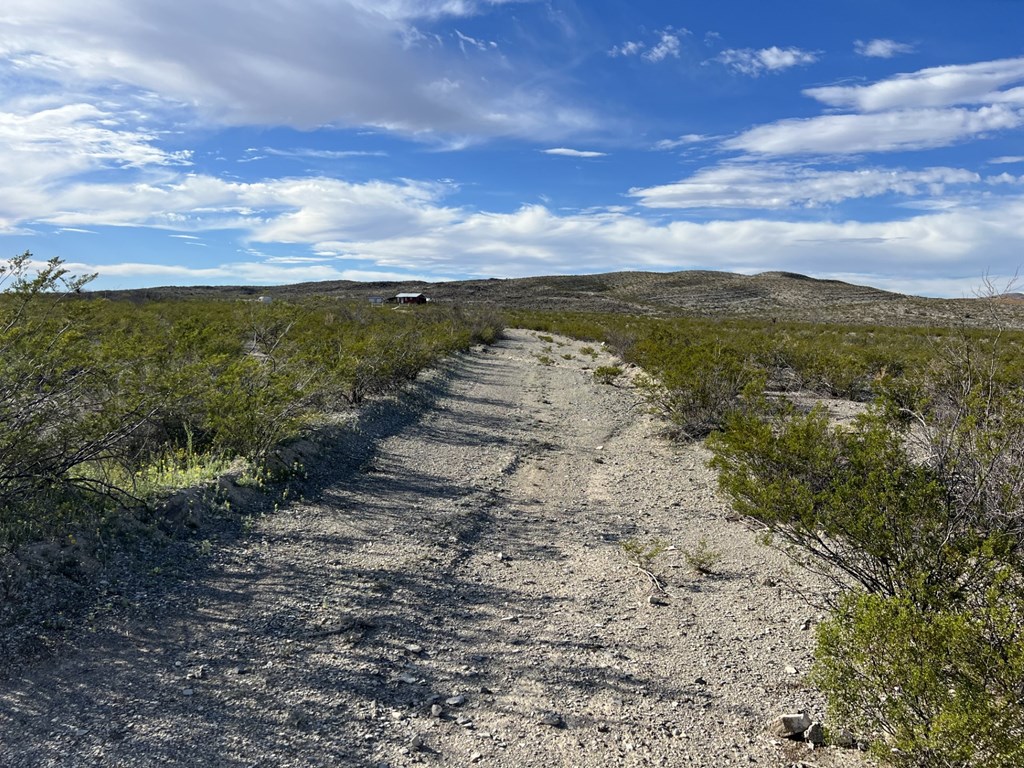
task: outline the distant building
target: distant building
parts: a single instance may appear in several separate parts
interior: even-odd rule
[[[420,304],[427,303],[429,300],[423,293],[399,293],[390,300],[394,303],[401,304]]]

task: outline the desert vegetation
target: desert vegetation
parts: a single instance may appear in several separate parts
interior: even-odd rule
[[[908,768],[1017,766],[1024,760],[1024,388],[1020,365],[1023,336],[1000,330],[870,327],[580,316],[560,317],[532,314],[517,322],[610,344],[647,372],[637,379],[651,405],[665,417],[677,439],[708,437],[721,488],[736,510],[763,528],[766,538],[802,564],[825,576],[837,589],[821,597],[832,611],[819,627],[815,679],[828,697],[834,718],[856,731],[883,761]],[[834,425],[823,407],[799,408],[785,393],[799,390],[868,403],[853,425]]]
[[[814,679],[830,700],[832,725],[848,728],[884,761],[903,768],[1007,768],[1024,763],[1024,335],[972,317],[970,327],[792,322],[743,318],[667,317],[510,309],[505,322],[532,329],[545,346],[529,360],[547,372],[577,358],[605,393],[635,385],[675,441],[707,440],[721,489],[736,511],[797,562],[822,576],[834,589],[819,596],[830,616],[819,624]],[[497,337],[503,324],[491,312],[438,305],[392,311],[331,297],[299,296],[262,303],[210,294],[189,298],[80,296],[90,278],[70,275],[57,259],[37,273],[27,253],[0,266],[0,553],[10,563],[26,543],[89,535],[102,542],[105,531],[167,490],[213,476],[239,461],[259,477],[287,470],[275,456],[280,446],[329,414],[397,389],[445,355]],[[654,596],[664,588],[656,565],[666,543],[633,538],[621,543],[622,554]],[[723,554],[704,538],[680,554],[691,572],[712,578]],[[822,406],[805,405],[816,397],[858,401],[865,412],[850,423],[836,424]],[[569,354],[551,333],[587,341]],[[615,352],[622,364],[598,364],[598,347]]]
[[[475,343],[493,341],[501,326],[491,314],[433,307],[394,311],[331,300],[262,303],[212,299],[140,301],[94,299],[79,294],[90,278],[71,275],[57,259],[40,271],[32,269],[28,252],[0,266],[0,519],[0,551],[10,554],[27,541],[60,540],[107,525],[122,510],[145,505],[166,488],[189,484],[242,459],[256,472],[271,468],[274,449],[325,414],[356,405],[369,396],[394,390],[440,358]]]

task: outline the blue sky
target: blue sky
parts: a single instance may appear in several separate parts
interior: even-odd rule
[[[0,256],[30,250],[41,259],[58,256],[79,270],[99,272],[96,288],[197,284],[272,284],[325,279],[457,279],[649,269],[788,270],[929,296],[968,296],[986,274],[999,281],[1016,273],[1024,252],[1024,1],[1004,0],[715,2],[478,0],[4,0],[0,35]]]

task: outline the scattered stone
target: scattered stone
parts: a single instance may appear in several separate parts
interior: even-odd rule
[[[811,725],[811,718],[805,713],[792,713],[788,714],[784,714],[776,718],[769,723],[769,730],[776,736],[784,738],[794,738],[802,735]]]
[[[473,752],[470,756],[470,762],[475,763],[480,761],[483,757],[482,753],[478,752]]]
[[[411,739],[408,745],[408,749],[413,752],[421,751],[425,746],[425,737],[421,734],[415,734]]]
[[[546,712],[541,714],[537,721],[538,724],[556,728],[561,728],[565,727],[565,722],[563,718],[560,714],[553,712]]]
[[[444,712],[443,706],[437,703],[436,703],[431,706],[431,715],[436,718],[441,717]]]
[[[842,728],[835,733],[834,740],[834,744],[840,748],[849,749],[857,748],[857,741],[853,734],[848,729]]]
[[[661,606],[665,606],[669,605],[669,600],[663,595],[659,593],[654,593],[648,596],[648,602],[650,605]]]
[[[825,742],[825,737],[823,725],[819,722],[813,722],[804,734],[804,738],[813,748],[823,746]]]
[[[802,623],[801,629],[804,631],[810,630],[813,625],[812,618],[808,618]]]
[[[193,696],[195,694],[195,690],[192,688],[186,688],[182,690],[182,695],[186,696],[187,697]]]
[[[464,705],[467,699],[465,695],[461,694],[457,694],[446,699],[445,703],[451,706],[459,706]]]
[[[421,645],[414,643],[410,643],[405,645],[405,650],[413,654],[418,654],[422,653],[424,649]]]
[[[785,670],[786,674],[791,675],[798,675],[798,669],[792,665],[786,665]]]
[[[699,685],[707,685],[707,680],[700,676],[696,678],[695,677],[694,684]]]
[[[418,682],[418,678],[416,676],[408,674],[403,674],[398,677],[399,681],[409,684],[414,684]]]

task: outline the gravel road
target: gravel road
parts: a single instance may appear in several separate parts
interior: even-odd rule
[[[512,330],[500,344],[466,354],[429,382],[429,407],[378,407],[353,435],[312,463],[308,495],[257,521],[250,533],[209,553],[190,576],[138,601],[145,605],[86,631],[53,660],[23,667],[0,681],[0,766],[23,766],[484,766],[511,768],[566,766],[861,766],[860,753],[833,747],[817,749],[771,736],[764,727],[771,716],[803,709],[820,718],[823,702],[805,683],[818,613],[786,587],[788,562],[762,545],[718,498],[702,446],[676,447],[661,439],[626,375],[616,385],[598,384],[590,369],[612,359],[582,354],[580,343]],[[628,541],[667,546],[649,567],[665,584],[664,594],[630,561],[622,545]],[[695,573],[686,557],[702,546],[713,551],[711,573]]]

